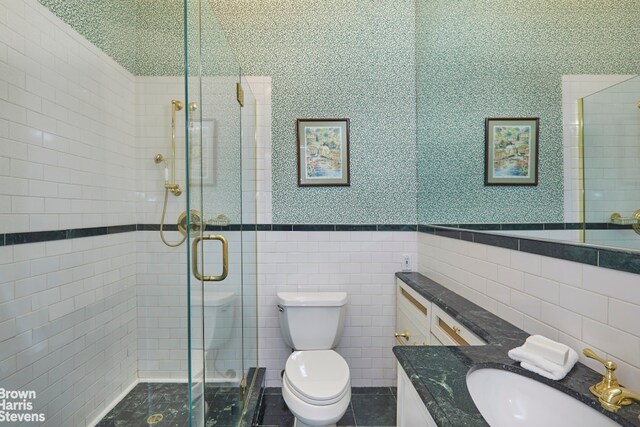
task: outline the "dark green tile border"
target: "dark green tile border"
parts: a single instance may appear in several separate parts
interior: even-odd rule
[[[466,230],[456,227],[447,227],[439,225],[418,225],[418,231],[424,233],[505,248],[555,258],[637,274],[640,274],[640,252],[604,248],[579,244],[539,240],[511,236],[490,234],[491,230],[482,229],[473,231]]]
[[[530,230],[534,231],[539,230],[579,230],[583,228],[583,223],[505,223],[501,224],[497,223],[483,224],[462,224],[453,223],[449,224],[435,224],[435,226],[440,227],[456,228],[477,231],[526,231]],[[586,223],[586,229],[608,229],[631,228],[631,226],[617,226],[613,224],[601,223]]]
[[[567,243],[491,234],[490,231],[507,230],[574,230],[582,228],[582,224],[572,223],[550,223],[548,224],[450,224],[446,226],[441,225],[385,224],[231,224],[225,227],[206,225],[206,231],[414,231],[520,251],[632,273],[640,274],[640,253],[636,252]],[[130,224],[126,225],[32,232],[0,234],[0,246],[8,246],[22,244],[44,242],[138,231],[159,231],[159,224]],[[587,229],[612,229],[627,228],[604,223],[587,224]],[[167,224],[163,228],[168,231],[177,231],[176,224]]]
[[[123,225],[102,227],[96,227],[73,229],[17,233],[9,233],[4,235],[4,245],[8,246],[13,245],[54,241],[78,238],[98,236],[136,231],[138,228],[136,224]]]
[[[292,226],[292,231],[335,231],[335,225],[331,224],[298,224]]]
[[[518,250],[518,241],[508,236],[495,235],[489,234],[473,233],[469,233],[473,235],[473,241],[475,242],[514,250]]]
[[[519,239],[520,251],[547,256],[560,259],[592,265],[598,265],[598,249],[591,247],[570,245],[568,244],[561,244],[554,242],[525,239]]]
[[[378,227],[375,225],[371,225],[355,224],[351,225],[347,224],[336,224],[335,229],[335,231],[377,231]]]

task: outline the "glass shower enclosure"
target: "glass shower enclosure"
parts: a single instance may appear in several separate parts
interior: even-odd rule
[[[241,425],[247,398],[254,385],[255,375],[249,375],[250,368],[257,366],[257,301],[255,192],[251,190],[255,181],[255,100],[208,0],[184,0],[185,36],[185,93],[186,105],[184,117],[186,204],[185,228],[192,231],[185,247],[188,297],[187,306],[189,400],[191,409],[190,426],[204,425],[207,421],[229,425]]]
[[[0,388],[34,392],[34,411],[46,418],[42,426],[242,425],[246,399],[253,386],[252,367],[257,366],[255,152],[256,103],[209,0],[0,0],[0,31],[5,36],[0,43],[0,89],[11,87],[17,96],[0,93],[0,138],[4,140],[0,175],[20,189],[0,197],[0,205],[17,196],[36,201],[33,208],[21,210],[19,226],[8,221],[0,235],[0,324],[1,330]],[[35,227],[29,217],[41,220],[50,201],[53,209]],[[23,169],[39,170],[28,182]],[[25,154],[32,151],[44,154],[33,161]],[[14,245],[24,256],[14,261]],[[38,286],[18,285],[23,280]]]

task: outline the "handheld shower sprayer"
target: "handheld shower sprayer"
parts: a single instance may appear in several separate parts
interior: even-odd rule
[[[161,239],[167,246],[176,247],[182,244],[186,239],[186,233],[178,243],[171,243],[166,240],[164,236],[164,226],[168,197],[169,190],[176,196],[182,195],[182,190],[176,182],[175,168],[176,158],[176,112],[183,109],[183,103],[175,99],[171,101],[171,157],[169,161],[160,153],[155,155],[154,162],[157,164],[164,163],[164,186],[165,190],[163,208],[160,226],[160,235]],[[169,167],[171,167],[171,173],[169,173]]]
[[[164,226],[169,190],[176,196],[181,196],[182,190],[176,182],[175,166],[176,160],[176,112],[182,110],[185,105],[180,101],[175,99],[171,101],[171,156],[169,160],[161,154],[156,154],[153,161],[157,164],[163,163],[164,167],[164,185],[165,191],[163,208],[160,226],[160,235],[161,239],[167,246],[176,247],[182,244],[186,239],[190,232],[194,232],[199,230],[203,223],[197,211],[192,211],[188,222],[186,218],[186,212],[182,214],[178,220],[178,229],[183,234],[183,238],[177,243],[171,243],[166,240],[164,236]],[[198,107],[197,103],[191,101],[188,105],[188,122],[189,130],[193,125],[192,114]],[[190,231],[187,230],[187,224],[189,221],[189,227]]]
[[[171,129],[172,133],[171,138],[171,159],[170,163],[171,169],[171,180],[169,181],[167,166],[165,168],[165,188],[172,192],[175,196],[179,196],[182,192],[182,190],[175,180],[176,147],[176,112],[182,110],[183,106],[182,102],[175,99],[171,101],[172,108],[171,123]]]

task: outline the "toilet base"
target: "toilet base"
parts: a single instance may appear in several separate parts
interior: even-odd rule
[[[302,422],[303,421],[298,420],[298,418],[295,418],[294,425],[294,427],[320,427],[318,426],[311,426]],[[336,423],[325,426],[319,426],[322,427],[336,427]]]
[[[351,399],[351,393],[350,382],[347,388],[346,393],[339,401],[333,404],[324,406],[315,406],[303,401],[294,395],[285,381],[282,388],[282,395],[287,406],[295,418],[295,422],[294,426],[301,427],[333,427],[337,421],[343,417],[347,410]]]

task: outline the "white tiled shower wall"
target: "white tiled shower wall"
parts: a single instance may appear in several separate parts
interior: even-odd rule
[[[139,378],[155,380],[187,380],[187,276],[191,267],[187,263],[185,244],[172,249],[161,242],[158,230],[138,232],[137,263],[138,356]],[[209,165],[215,176],[203,184],[204,205],[201,209],[199,187],[192,187],[191,208],[202,210],[206,221],[223,212],[235,225],[241,222],[239,217],[241,197],[245,199],[242,208],[243,221],[256,224],[256,206],[252,199],[256,191],[256,128],[255,105],[248,105],[241,111],[235,99],[235,77],[204,77],[201,87],[193,86],[189,92],[199,104],[195,120],[202,116],[204,122],[212,123],[215,129],[213,164]],[[164,199],[164,166],[153,161],[155,155],[159,153],[170,159],[171,123],[171,99],[184,101],[184,77],[136,77],[136,135],[138,207],[137,223],[155,224],[160,223]],[[227,372],[241,373],[242,347],[240,300],[242,297],[247,313],[255,312],[255,238],[255,232],[223,232],[229,243],[230,268],[228,277],[222,283],[206,283],[203,290],[205,299],[218,297],[224,293],[235,293],[233,329],[224,347],[207,353],[207,379],[215,379]],[[184,110],[176,113],[176,182],[185,190],[184,169]],[[205,274],[219,274],[221,261],[220,243],[206,242],[205,247]],[[173,224],[186,207],[186,192],[177,197],[169,192],[165,224]],[[199,336],[199,325],[203,314],[192,304],[193,336]],[[240,165],[240,135],[238,126],[223,127],[227,122],[243,124],[243,161]],[[178,243],[183,236],[170,230],[164,237],[172,244]],[[200,300],[198,281],[191,276],[192,298]],[[248,77],[250,82],[259,81],[261,87],[269,79]],[[244,263],[241,270],[241,248],[245,250]],[[246,290],[241,290],[242,276],[246,281]],[[246,101],[251,99],[249,90],[245,89]],[[198,100],[199,89],[207,95]],[[255,344],[244,353],[255,352]],[[216,373],[209,369],[215,360]],[[242,193],[240,189],[240,170],[242,170]],[[211,324],[206,332],[217,331]],[[245,315],[245,324],[254,320]],[[200,342],[194,340],[193,344],[196,349]],[[194,352],[198,358],[201,352]]]
[[[0,232],[53,230],[71,228],[129,224],[134,222],[135,193],[132,183],[135,177],[133,96],[134,90],[133,76],[55,17],[45,8],[33,0],[21,1],[1,0],[0,6],[6,21],[0,21],[3,36],[0,42],[0,154],[0,184],[4,190],[0,205]]]
[[[419,233],[418,240],[419,263],[418,271],[511,323],[532,334],[541,334],[570,346],[580,353],[587,346],[618,363],[618,376],[621,382],[632,389],[640,389],[640,275],[603,268],[423,233]],[[602,365],[581,355],[581,361],[599,371],[603,371]]]
[[[0,185],[4,189],[0,198],[0,233],[58,230],[134,223],[135,219],[134,85],[133,76],[55,17],[35,0],[0,0]],[[97,415],[134,381],[137,372],[135,295],[136,273],[135,233],[123,233],[97,237],[0,247],[0,383],[4,389],[35,390],[34,412],[45,412],[47,426],[84,425]]]

